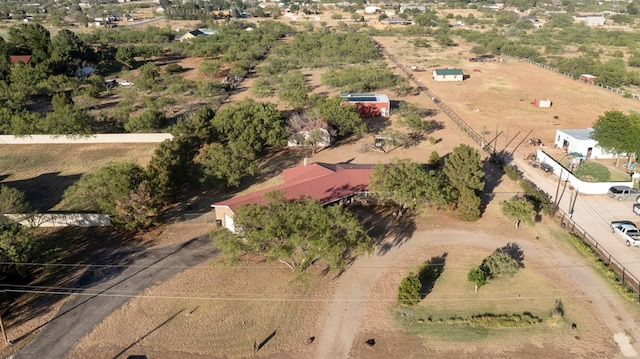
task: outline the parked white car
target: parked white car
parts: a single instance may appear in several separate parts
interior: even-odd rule
[[[635,246],[640,247],[640,231],[633,222],[629,221],[612,221],[610,227],[611,227],[611,231],[617,235],[625,242],[627,246]]]
[[[128,81],[121,81],[117,83],[121,86],[123,86],[130,87],[134,85],[132,82]]]

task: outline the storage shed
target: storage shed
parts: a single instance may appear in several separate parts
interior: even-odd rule
[[[460,69],[435,69],[432,74],[434,81],[464,81],[464,76],[463,71]]]
[[[595,84],[597,77],[593,75],[587,74],[582,74],[581,76],[580,74],[579,80],[582,81],[592,84]]]
[[[552,103],[553,102],[549,99],[535,99],[534,101],[534,105],[539,108],[547,108],[551,107]]]
[[[556,130],[555,147],[562,148],[568,153],[578,153],[585,159],[615,158],[615,154],[610,153],[599,147],[597,141],[591,138],[591,133],[593,132],[593,128],[588,128],[584,129],[568,129]]]
[[[385,94],[341,94],[340,97],[344,100],[343,104],[352,104],[357,106],[358,112],[359,115],[364,118],[369,117],[375,117],[379,116],[386,117],[390,117],[390,102],[389,97]]]

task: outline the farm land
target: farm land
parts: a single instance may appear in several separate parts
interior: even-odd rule
[[[133,299],[93,330],[70,353],[68,358],[83,358],[98,352],[105,356],[143,354],[154,358],[193,357],[325,358],[332,357],[371,358],[420,358],[428,355],[443,358],[480,357],[615,357],[619,351],[612,339],[612,330],[634,328],[638,310],[628,301],[614,306],[594,292],[613,290],[586,265],[583,258],[566,241],[566,235],[549,220],[515,231],[513,223],[502,216],[497,202],[520,190],[518,185],[505,178],[494,180],[496,198],[489,203],[481,221],[471,223],[461,222],[451,212],[425,212],[412,223],[399,223],[391,214],[362,209],[364,223],[389,223],[391,236],[376,238],[380,250],[369,257],[360,258],[342,276],[322,275],[317,270],[294,281],[287,267],[264,263],[261,258],[250,258],[244,265],[229,267],[223,264],[203,263],[147,290],[140,298]],[[507,57],[504,62],[468,63],[470,45],[461,41],[454,49],[415,49],[408,38],[376,37],[376,41],[404,66],[417,65],[421,70],[413,75],[489,141],[498,133],[497,147],[515,150],[514,158],[523,158],[534,149],[526,145],[527,136],[541,138],[544,146],[552,142],[556,128],[584,128],[607,110],[636,111],[640,103]],[[153,147],[121,146],[105,150],[101,147],[60,147],[59,155],[38,155],[43,148],[2,146],[1,166],[5,182],[34,180],[50,173],[71,177],[94,170],[116,158],[128,158],[145,165],[150,157]],[[373,133],[323,150],[312,157],[311,161],[369,163],[387,162],[396,157],[424,161],[433,150],[443,155],[469,139],[424,95],[400,97],[390,94],[391,100],[404,100],[436,111],[434,118],[445,126],[432,134],[441,141],[396,149],[387,154],[362,149],[373,143]],[[483,287],[476,296],[465,274],[491,252],[509,243],[517,243],[524,253],[525,267],[512,279],[499,280]],[[444,268],[431,292],[415,308],[403,310],[396,305],[397,286],[403,276],[434,257],[444,262]],[[530,312],[542,321],[507,329],[466,326],[451,318],[483,313],[510,314]],[[154,239],[154,245],[185,240],[206,232],[201,226],[180,224],[144,235]],[[429,78],[435,66],[461,68],[471,77],[462,83],[436,83]],[[304,71],[310,88],[315,92],[333,91],[320,83],[321,70]],[[255,78],[250,75],[226,102],[252,97],[249,91]],[[531,104],[535,98],[550,98],[554,105],[548,109],[536,108]],[[256,354],[254,346],[275,331],[276,335]],[[5,324],[20,335],[19,318],[13,318]],[[185,68],[197,69],[198,59],[184,59]],[[377,339],[374,348],[362,344],[369,338]],[[340,328],[356,334],[340,337]],[[318,336],[313,344],[304,344],[309,336]],[[180,315],[162,325],[169,317],[184,309]],[[281,178],[275,175],[268,183],[277,183]],[[51,200],[42,207],[57,208]],[[392,117],[389,126],[396,126],[397,118]],[[259,100],[277,102],[276,97]],[[574,278],[588,278],[581,283]]]

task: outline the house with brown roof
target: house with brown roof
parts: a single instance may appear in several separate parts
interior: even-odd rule
[[[353,196],[368,192],[369,188],[369,179],[375,165],[343,163],[336,164],[320,163],[315,163],[307,165],[299,166],[283,170],[284,183],[268,188],[215,203],[210,206],[214,209],[217,226],[223,226],[235,233],[234,214],[238,207],[244,204],[268,204],[264,194],[276,191],[282,191],[285,199],[296,200],[304,196],[310,197],[325,205],[340,203],[349,203]]]
[[[10,63],[12,64],[21,63],[25,65],[29,65],[31,62],[32,56],[30,55],[14,55],[10,56]]]

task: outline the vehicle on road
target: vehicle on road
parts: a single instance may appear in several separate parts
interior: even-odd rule
[[[633,205],[633,211],[636,215],[640,215],[640,204],[637,203]]]
[[[117,83],[121,86],[130,87],[134,85],[132,82],[128,81],[121,81]]]
[[[635,189],[627,186],[614,186],[609,188],[608,193],[608,197],[616,199],[619,201],[626,200],[636,200],[637,203],[640,203],[640,190]]]
[[[633,222],[629,221],[613,221],[610,226],[612,232],[619,236],[625,242],[627,246],[633,246],[640,247],[640,231]]]
[[[543,162],[543,163],[540,164],[540,167],[543,171],[548,172],[553,172],[553,167],[549,164]]]

